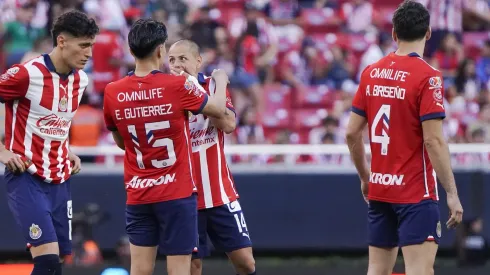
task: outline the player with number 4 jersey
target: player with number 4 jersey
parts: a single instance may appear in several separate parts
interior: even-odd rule
[[[104,114],[107,128],[112,131],[117,145],[125,150],[124,167],[124,182],[127,193],[126,220],[126,229],[131,245],[131,274],[138,275],[152,274],[157,248],[167,256],[168,275],[188,275],[191,262],[191,255],[198,245],[197,220],[197,202],[195,178],[190,140],[188,112],[219,118],[225,114],[225,91],[216,93],[212,98],[208,96],[193,76],[177,76],[164,74],[158,70],[164,63],[167,32],[163,23],[149,19],[137,21],[130,30],[128,39],[131,51],[136,60],[136,70],[124,78],[106,86],[104,98]],[[228,79],[223,71],[218,70],[213,73],[213,78],[221,85],[227,85]]]
[[[447,146],[442,133],[442,121],[445,117],[443,80],[441,72],[427,64],[422,57],[426,40],[431,37],[430,22],[430,15],[423,5],[414,1],[407,0],[398,7],[393,18],[393,37],[398,45],[398,50],[369,66],[362,72],[359,86],[352,103],[352,111],[347,131],[347,142],[361,181],[361,190],[368,204],[369,238],[369,275],[391,274],[397,255],[398,247],[402,247],[407,275],[424,275],[433,274],[433,266],[442,230],[438,205],[439,196],[437,186],[437,175],[446,191],[451,217],[447,223],[449,229],[462,221],[462,210],[450,164],[450,158]],[[371,152],[371,168],[368,167],[364,151],[363,132],[367,123]]]

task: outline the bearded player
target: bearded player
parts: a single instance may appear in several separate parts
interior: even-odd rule
[[[5,127],[5,144],[0,147],[0,161],[6,165],[5,177],[9,207],[25,238],[34,261],[33,275],[61,274],[60,258],[71,253],[71,230],[72,204],[70,190],[70,175],[80,172],[80,159],[70,152],[68,138],[71,121],[77,110],[84,91],[88,83],[88,77],[82,70],[91,55],[95,37],[99,30],[95,22],[81,12],[73,11],[61,15],[55,22],[52,29],[52,35],[54,50],[49,54],[44,54],[21,65],[15,65],[0,77],[0,100],[5,103],[6,112]]]
[[[226,91],[227,97],[226,114],[221,118],[208,117],[201,114],[192,116],[190,121],[191,139],[198,186],[199,246],[198,252],[193,257],[191,275],[200,275],[202,271],[202,258],[209,255],[208,235],[215,248],[226,253],[234,265],[237,272],[241,275],[255,274],[255,263],[252,251],[252,245],[242,209],[240,205],[232,176],[226,162],[224,151],[224,133],[228,134],[235,130],[235,111],[228,91]],[[202,63],[198,45],[190,40],[181,40],[172,45],[169,50],[169,66],[173,73],[177,74],[184,71],[196,77],[209,95],[223,91],[219,90],[227,88],[223,85],[218,85],[213,79],[198,73]]]
[[[360,177],[362,192],[369,204],[368,216],[369,226],[369,275],[386,275],[391,274],[398,252],[398,246],[402,249],[407,275],[426,275],[433,274],[433,267],[441,234],[441,227],[438,203],[437,175],[447,194],[447,201],[450,213],[446,226],[451,229],[461,222],[463,210],[458,195],[454,177],[451,167],[448,147],[443,137],[442,124],[445,114],[443,103],[444,94],[441,72],[427,64],[421,57],[424,51],[425,43],[431,36],[429,13],[422,4],[412,1],[406,1],[398,7],[393,17],[393,39],[398,43],[398,50],[363,70],[359,87],[352,104],[352,111],[347,131],[347,141],[350,152]],[[372,159],[370,169],[366,162],[363,140],[363,129],[368,126]]]
[[[220,119],[225,115],[225,91],[228,78],[222,70],[214,71],[213,76],[219,88],[214,96],[208,96],[194,77],[168,75],[158,71],[164,64],[166,50],[167,30],[164,24],[150,19],[137,21],[131,28],[128,38],[130,50],[136,61],[136,69],[125,78],[109,84],[105,89],[104,104],[104,115],[108,129],[112,131],[116,144],[125,151],[124,178],[127,194],[126,219],[126,231],[130,240],[131,262],[131,275],[149,275],[153,273],[157,248],[167,257],[167,269],[169,275],[186,275],[190,273],[191,263],[191,255],[198,245],[196,183],[194,172],[190,139],[188,112],[202,114]]]

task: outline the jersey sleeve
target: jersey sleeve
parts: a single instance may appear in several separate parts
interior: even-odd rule
[[[191,112],[195,115],[201,113],[201,112],[207,103],[208,99],[208,96],[203,87],[201,86],[196,77],[190,76],[186,78],[182,77],[182,81],[179,81],[179,87],[181,98],[181,102],[183,109]]]
[[[107,85],[104,92],[105,96],[104,97],[103,108],[104,120],[106,127],[109,131],[117,131],[117,128],[112,115],[112,109],[110,106],[110,96],[108,96],[108,88],[111,84]]]
[[[361,74],[361,78],[360,83],[356,92],[353,99],[352,104],[351,111],[361,116],[366,117],[366,102],[365,98],[366,88],[365,80],[363,78],[364,73],[369,67],[368,65]]]
[[[445,118],[445,110],[443,104],[444,96],[443,79],[441,74],[442,73],[438,72],[426,78],[425,78],[421,84],[419,99],[419,111],[420,121],[423,121],[433,119],[441,119]]]
[[[22,98],[26,96],[29,85],[29,75],[27,70],[24,66],[20,65],[14,65],[3,74],[0,77],[0,102],[5,103],[3,102],[15,100]]]

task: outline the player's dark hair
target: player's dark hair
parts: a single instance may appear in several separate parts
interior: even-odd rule
[[[130,49],[134,56],[142,60],[152,54],[157,47],[165,43],[168,37],[166,25],[162,23],[151,19],[138,19],[132,26],[130,31],[128,35],[128,40]]]
[[[81,37],[88,37],[93,38],[99,32],[99,28],[96,23],[94,19],[88,17],[86,14],[76,10],[72,10],[63,14],[57,18],[53,25],[51,32],[52,33],[53,45],[55,48],[57,45],[57,38],[60,34],[64,32],[78,38]]]
[[[428,10],[420,3],[416,2],[412,0],[406,0],[401,4],[399,6],[393,15],[392,22],[394,27],[394,31],[399,40],[410,42],[422,39],[424,38],[429,28],[430,24],[430,15]]]

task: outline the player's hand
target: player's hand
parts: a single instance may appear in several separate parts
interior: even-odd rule
[[[173,75],[181,75],[186,77],[187,78],[191,75],[184,69],[185,70],[173,69],[172,69],[170,70]]]
[[[229,83],[229,79],[228,76],[224,70],[220,69],[214,69],[211,76],[216,82],[223,81],[225,83]]]
[[[12,152],[8,150],[3,146],[0,150],[0,162],[4,164],[9,170],[10,172],[15,173],[21,173],[25,171],[27,166],[25,162],[22,160],[23,159]]]
[[[71,175],[73,175],[78,174],[81,170],[81,162],[80,158],[71,152],[69,152],[69,156],[68,154],[69,159],[72,164],[72,170]]]
[[[450,229],[455,227],[462,222],[463,213],[463,209],[461,203],[457,194],[448,194],[447,197],[447,202],[449,210],[449,215],[450,215],[449,219],[446,224],[447,228]]]
[[[364,199],[367,204],[369,204],[368,195],[369,181],[361,181],[361,191]]]

